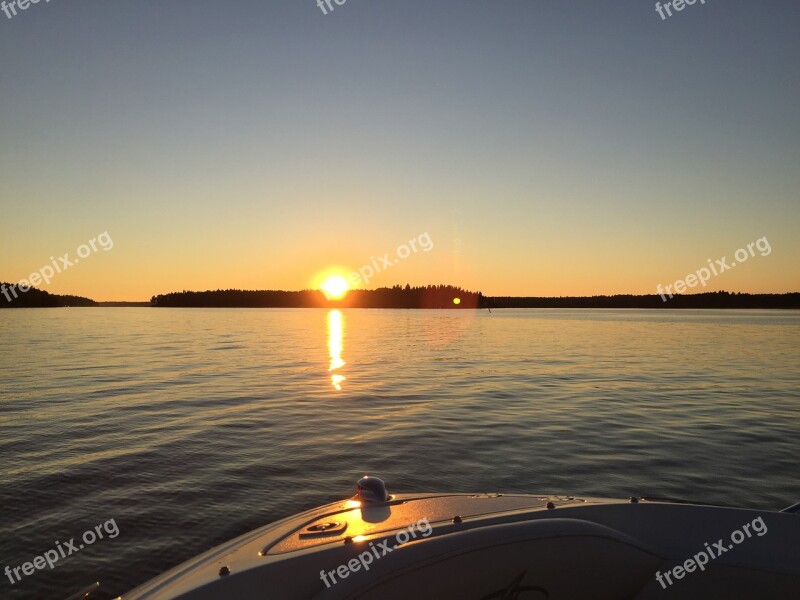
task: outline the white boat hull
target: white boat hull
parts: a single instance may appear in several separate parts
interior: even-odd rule
[[[323,506],[264,527],[211,550],[123,596],[123,600],[254,600],[355,599],[364,600],[425,599],[616,600],[740,598],[800,599],[800,514],[727,508],[657,501],[512,495],[416,494],[392,496],[390,502],[369,504],[348,500]],[[701,551],[709,558],[702,568],[674,570],[690,559],[702,563]],[[755,522],[741,542],[733,543],[731,534]]]

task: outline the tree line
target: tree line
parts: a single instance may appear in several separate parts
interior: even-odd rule
[[[580,297],[494,297],[486,300],[490,308],[615,308],[646,309],[800,309],[800,293],[768,294],[753,294],[718,291],[687,295],[677,295],[664,301],[659,295],[623,295]]]
[[[221,307],[272,308],[328,308],[332,307],[351,308],[391,308],[472,309],[485,307],[486,303],[481,293],[465,290],[459,287],[448,285],[432,285],[417,287],[395,285],[390,288],[380,288],[373,290],[350,290],[342,300],[329,300],[319,290],[287,291],[251,291],[235,289],[195,292],[189,291],[177,292],[153,296],[150,301],[153,307]]]

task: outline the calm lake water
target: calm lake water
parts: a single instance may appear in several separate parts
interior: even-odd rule
[[[800,312],[773,311],[524,310],[486,311],[110,309],[2,310],[0,318],[0,569],[17,566],[113,518],[120,535],[97,542],[13,585],[3,577],[0,597],[62,599],[99,579],[102,598],[113,597],[212,546],[265,523],[353,493],[356,479],[368,473],[385,478],[391,491],[490,491],[674,497],[719,504],[780,509],[800,500]]]

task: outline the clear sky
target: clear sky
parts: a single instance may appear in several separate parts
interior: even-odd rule
[[[766,235],[772,251],[711,280],[707,289],[758,292],[800,291],[800,3],[787,0],[705,0],[661,20],[651,1],[437,0],[349,0],[325,16],[313,0],[194,0],[105,2],[54,0],[33,5],[10,20],[0,12],[0,280],[17,281],[107,230],[115,247],[91,255],[41,287],[55,293],[74,293],[100,300],[145,300],[154,294],[186,289],[302,289],[332,265],[354,270],[427,231],[434,245],[375,276],[370,285],[449,283],[495,295],[578,295],[655,292],[656,284],[667,284]]]

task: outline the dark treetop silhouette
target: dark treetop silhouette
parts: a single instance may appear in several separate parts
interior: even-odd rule
[[[198,292],[185,291],[155,296],[151,299],[152,306],[163,307],[266,307],[321,308],[335,307],[350,308],[425,308],[472,309],[485,307],[485,303],[481,294],[446,285],[431,285],[423,287],[402,286],[397,285],[391,288],[380,288],[373,290],[352,290],[341,300],[328,300],[322,292],[316,290],[290,291],[264,291],[222,290]]]
[[[0,289],[5,291],[3,295],[0,295],[0,308],[19,308],[42,307],[64,307],[95,306],[97,303],[87,298],[76,296],[51,294],[46,291],[35,288],[30,288],[27,292],[23,292],[16,288],[12,291],[12,284],[0,282]]]

